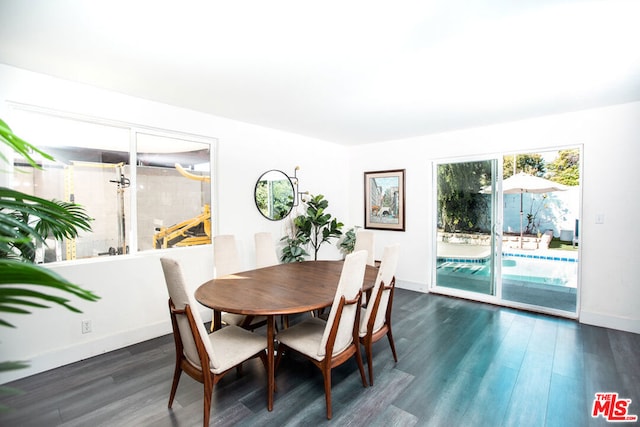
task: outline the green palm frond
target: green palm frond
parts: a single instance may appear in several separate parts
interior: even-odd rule
[[[35,250],[35,242],[45,243],[46,239],[51,236],[57,240],[76,238],[80,230],[90,231],[92,218],[88,216],[84,208],[73,203],[58,201],[51,201],[0,186],[0,313],[29,314],[29,308],[47,308],[53,305],[58,305],[74,312],[81,312],[64,297],[45,293],[31,287],[26,288],[20,285],[40,286],[59,294],[64,292],[88,301],[98,301],[99,296],[68,281],[56,273],[32,263]],[[48,160],[54,160],[53,157],[15,135],[6,123],[0,119],[0,143],[4,144],[26,159],[31,166],[38,169],[43,169],[33,156],[36,154]],[[0,372],[29,367],[28,363],[20,361],[0,361]],[[0,395],[15,394],[20,391],[7,387],[0,387]],[[15,327],[9,322],[0,318],[0,326]],[[8,159],[0,149],[0,161],[10,163]],[[5,405],[0,405],[0,412],[7,409]]]
[[[70,304],[70,300],[64,297],[46,294],[35,290],[22,287],[16,287],[17,284],[26,284],[45,287],[68,293],[85,300],[96,301],[101,298],[90,291],[84,289],[77,285],[71,283],[56,273],[37,265],[10,259],[0,259],[0,270],[2,274],[0,278],[0,312],[26,314],[31,313],[25,307],[49,308],[51,304],[60,305],[74,312],[82,312]],[[14,327],[8,322],[0,318],[0,325]]]
[[[77,237],[78,229],[86,231],[91,229],[90,223],[91,219],[82,206],[72,203],[62,201],[48,200],[4,187],[0,187],[0,212],[4,211],[11,212],[28,217],[35,217],[39,219],[36,226],[36,230],[43,234],[45,230],[56,239],[69,238]]]
[[[33,145],[14,134],[8,125],[0,118],[0,140],[7,145],[17,153],[21,155],[28,161],[30,165],[41,170],[43,168],[40,166],[31,154],[35,153],[49,160],[53,160],[52,156],[44,152]],[[0,158],[7,162],[7,159],[0,150]]]
[[[5,361],[0,363],[0,372],[2,372],[27,368],[30,365],[26,362],[22,361]],[[4,386],[0,386],[0,396],[4,396],[19,395],[23,393],[23,391],[19,389],[12,387]],[[10,410],[8,406],[0,404],[0,413]]]
[[[26,260],[33,260],[36,242],[44,243],[46,238],[50,236],[58,240],[76,238],[80,230],[87,231],[91,230],[91,219],[82,206],[72,203],[60,201],[51,201],[4,187],[0,187],[0,258],[9,258],[18,256]]]

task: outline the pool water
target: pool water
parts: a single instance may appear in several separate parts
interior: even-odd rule
[[[556,287],[577,288],[577,274],[578,262],[559,261],[550,259],[538,259],[518,257],[514,258],[508,257],[503,257],[502,264],[502,276],[503,282],[508,281],[523,284],[536,284]],[[438,274],[454,275],[459,277],[464,276],[479,278],[488,278],[490,273],[490,264],[488,259],[482,262],[474,261],[457,260],[453,261],[438,261]]]

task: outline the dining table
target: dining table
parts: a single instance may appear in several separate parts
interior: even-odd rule
[[[344,262],[339,260],[323,261],[307,261],[282,264],[231,274],[210,280],[198,287],[195,293],[196,301],[213,310],[214,331],[221,327],[221,313],[226,312],[252,316],[265,316],[267,320],[267,402],[268,411],[272,411],[275,387],[275,317],[310,312],[330,307],[333,302]],[[379,269],[367,264],[363,281],[363,292],[369,292],[373,288]]]

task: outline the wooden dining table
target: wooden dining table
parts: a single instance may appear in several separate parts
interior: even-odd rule
[[[328,307],[332,304],[343,267],[344,261],[306,261],[294,263],[283,264],[231,274],[207,281],[198,288],[195,293],[196,300],[214,311],[213,320],[215,330],[221,328],[221,313],[226,312],[246,315],[267,316],[267,364],[268,390],[267,405],[270,412],[273,408],[273,396],[275,388],[274,356],[275,344],[275,317],[280,316],[308,312]],[[363,292],[372,290],[378,272],[377,268],[367,265],[363,282]]]

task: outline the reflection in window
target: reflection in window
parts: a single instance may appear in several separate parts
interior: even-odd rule
[[[138,151],[137,155],[138,163],[137,169],[138,243],[139,250],[157,249],[178,246],[189,246],[211,243],[210,178],[210,150],[208,144],[155,135],[138,133],[136,138]]]
[[[177,137],[177,134],[165,132],[160,136],[151,132],[139,133],[127,125],[110,125],[15,109],[10,124],[15,133],[54,157],[54,162],[42,159],[43,170],[36,170],[20,157],[14,158],[14,171],[9,187],[44,198],[69,201],[82,205],[93,219],[91,232],[81,232],[76,239],[59,242],[49,239],[46,246],[38,248],[35,261],[41,263],[124,254],[147,249],[210,243],[210,144]],[[169,230],[165,237],[159,237],[159,232]],[[138,149],[131,152],[132,140]],[[134,171],[130,168],[133,162],[137,165]],[[176,165],[181,165],[182,174]]]

